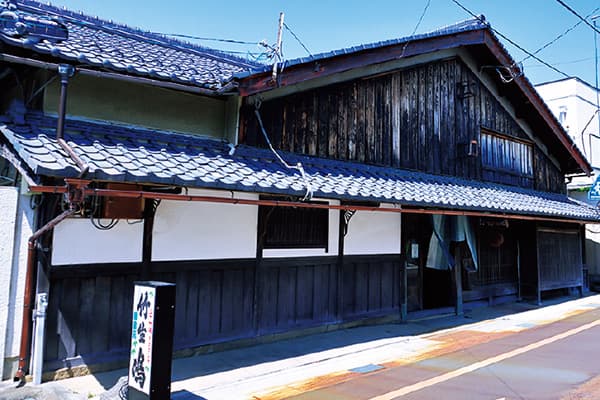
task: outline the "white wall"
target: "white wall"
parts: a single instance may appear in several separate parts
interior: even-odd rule
[[[334,256],[338,254],[339,240],[339,210],[329,210],[329,217],[328,248],[326,249],[311,248],[303,249],[263,249],[263,257],[267,258],[284,257],[320,256],[327,256],[332,255]],[[335,200],[319,199],[315,198],[314,201],[326,201],[332,205],[340,205],[339,201]]]
[[[241,205],[201,202],[163,201],[159,206],[155,217],[152,256],[154,261],[247,258],[256,258],[258,206],[250,205]],[[190,190],[189,195],[197,195],[221,197],[231,197],[232,192],[201,190]],[[242,199],[258,199],[258,194],[236,193],[232,196]]]
[[[600,140],[592,136],[590,145],[590,134],[595,135],[599,135],[599,115],[595,113],[597,106],[596,89],[576,78],[571,78],[535,86],[536,88],[557,119],[560,117],[561,110],[566,111],[566,118],[562,125],[567,131],[578,147],[594,167],[600,167]]]
[[[344,254],[349,255],[374,254],[400,254],[401,250],[401,217],[400,213],[383,212],[357,211],[350,220],[344,243]]]
[[[32,224],[34,212],[29,208],[29,197],[19,196],[17,188],[11,187],[0,187],[0,357],[0,378],[9,379],[16,371],[20,340],[21,324],[23,305],[23,296],[27,256],[28,239],[32,233]]]
[[[130,224],[125,220],[120,220],[116,226],[109,230],[100,230],[93,226],[89,218],[68,218],[55,227],[54,232],[52,254],[52,265],[58,265],[104,263],[129,262],[140,262],[142,258],[143,223]],[[105,226],[111,220],[100,220]]]

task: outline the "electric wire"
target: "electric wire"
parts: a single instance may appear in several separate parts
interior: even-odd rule
[[[426,13],[431,3],[431,0],[428,0],[421,14],[419,19],[416,24],[410,36],[410,37],[414,36],[423,20]],[[405,52],[410,42],[410,40],[409,40],[404,44],[400,58],[404,57]]]
[[[581,20],[557,36],[549,42],[542,46],[531,54],[535,55],[542,51],[553,44],[559,40],[583,23]],[[597,12],[600,8],[600,7],[596,7],[593,11],[586,16],[586,18],[588,18]],[[528,56],[521,60],[521,63],[527,60],[532,57],[529,54]]]
[[[488,25],[491,30],[497,35],[505,40],[514,46],[521,51],[530,56],[537,61],[556,72],[568,78],[572,77],[550,64],[541,59],[524,48],[517,43],[512,40],[508,37],[489,25],[486,21],[479,16],[475,14],[470,10],[463,5],[457,0],[450,0],[462,9],[473,17],[480,21],[482,23]]]
[[[560,0],[556,0],[557,2],[569,11],[576,16],[584,23],[590,27],[591,29],[600,34],[600,30],[592,24],[587,21],[587,19],[583,17],[567,4],[564,1]]]
[[[215,38],[209,37],[203,37],[191,35],[172,33],[168,33],[152,32],[152,33],[166,36],[182,38],[189,39],[205,41],[209,41],[227,43],[247,45],[257,45],[261,42],[256,42],[244,41],[232,39]]]
[[[286,162],[279,154],[274,148],[264,127],[261,116],[259,111],[260,103],[258,103],[255,109],[255,114],[257,118],[261,131],[266,142],[269,148],[283,166],[289,169],[293,169],[299,171],[304,182],[306,187],[306,191],[305,195],[301,201],[306,201],[311,199],[313,195],[312,185],[311,185],[307,175],[306,174],[301,162],[299,162],[295,165],[291,165]]]
[[[313,57],[313,55],[310,51],[299,38],[284,21],[283,25],[285,28],[295,39],[303,48],[309,55],[311,57]]]

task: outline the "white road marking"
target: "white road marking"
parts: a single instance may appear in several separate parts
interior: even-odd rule
[[[372,398],[369,400],[391,400],[404,395],[435,385],[488,366],[525,353],[566,338],[592,328],[596,326],[600,325],[600,319],[564,332],[537,342],[525,346],[472,364],[444,374],[407,386],[401,388]]]

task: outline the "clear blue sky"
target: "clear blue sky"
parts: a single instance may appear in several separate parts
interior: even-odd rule
[[[202,0],[51,0],[52,4],[79,11],[150,31],[256,42],[266,39],[270,44],[275,42],[279,12],[283,11],[288,25],[313,54],[350,46],[406,36],[412,33],[426,4],[427,0],[346,0],[342,1],[322,0],[317,1],[309,0],[289,1],[245,0],[210,1]],[[477,14],[484,14],[493,27],[532,53],[579,21],[555,0],[461,0],[462,4]],[[570,76],[577,76],[591,84],[595,84],[594,31],[583,23],[537,56]],[[416,33],[421,33],[471,17],[450,0],[432,0]],[[524,62],[526,76],[534,83],[540,83],[564,77],[530,58]],[[308,55],[289,33],[284,30],[284,54],[287,59]],[[581,15],[587,16],[600,6],[600,0],[563,0]],[[256,45],[231,45],[219,42],[196,42],[211,47],[246,53],[258,53],[262,50]],[[515,60],[521,61],[526,55],[503,40]],[[593,14],[600,15],[600,9]]]

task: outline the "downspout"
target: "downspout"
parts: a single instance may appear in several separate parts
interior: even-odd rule
[[[27,372],[26,368],[31,340],[32,322],[32,306],[34,302],[33,288],[35,283],[35,270],[36,250],[37,240],[45,233],[51,230],[59,223],[76,212],[75,204],[82,200],[79,196],[75,196],[76,202],[71,200],[74,196],[74,192],[68,189],[67,190],[69,209],[65,211],[49,222],[33,234],[29,239],[28,243],[27,266],[25,279],[24,300],[21,337],[19,355],[18,368],[14,381],[23,380]],[[89,168],[76,154],[70,146],[64,139],[64,131],[66,114],[67,98],[67,94],[69,79],[76,72],[73,66],[65,64],[58,65],[58,71],[61,81],[61,88],[59,101],[58,118],[56,133],[56,140],[61,147],[73,161],[80,170],[79,178],[83,177],[87,172]],[[42,355],[36,354],[35,357],[43,357]]]
[[[44,234],[52,229],[62,221],[73,214],[77,211],[72,203],[70,208],[53,219],[34,233],[28,240],[27,266],[25,279],[24,300],[21,337],[19,354],[18,369],[14,379],[16,381],[25,379],[27,368],[27,362],[31,337],[32,320],[33,290],[35,283],[35,271],[36,249],[37,240]]]
[[[61,147],[75,163],[78,167],[80,171],[79,178],[81,178],[86,174],[89,169],[89,166],[83,162],[70,146],[64,139],[64,130],[66,114],[67,100],[67,94],[69,79],[75,74],[75,69],[72,65],[62,64],[58,66],[58,72],[60,76],[61,86],[58,113],[58,119],[56,131],[56,137],[57,141]]]

